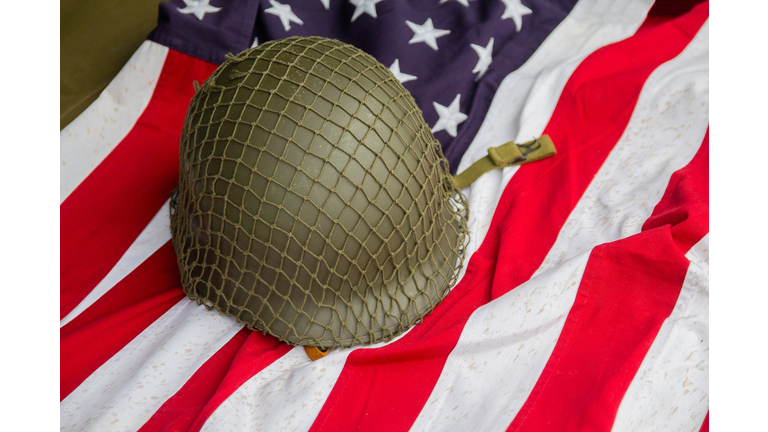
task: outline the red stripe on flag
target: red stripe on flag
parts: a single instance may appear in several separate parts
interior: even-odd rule
[[[554,157],[521,167],[504,191],[483,244],[470,260],[465,277],[436,309],[400,340],[381,348],[355,351],[350,354],[344,368],[311,430],[406,430],[412,425],[428,398],[471,313],[478,308],[528,280],[542,263],[567,218],[625,129],[646,79],[659,65],[677,56],[687,45],[708,17],[699,9],[669,23],[641,31],[628,39],[603,48],[590,55],[575,71],[566,85],[545,131],[555,142],[559,153]],[[366,397],[360,397],[360,389],[365,389]]]
[[[60,352],[60,400],[65,398],[97,369],[184,297],[176,264],[176,257],[170,242],[168,242],[91,306],[61,329]]]
[[[97,320],[107,317],[111,314],[120,312],[123,308],[140,302],[148,298],[162,293],[170,287],[180,287],[180,278],[176,268],[175,253],[172,245],[169,240],[158,250],[95,302],[60,329],[60,336],[65,336],[70,333]],[[134,289],[135,286],[141,286],[143,289]]]
[[[187,431],[202,409],[213,395],[227,373],[234,358],[246,341],[251,331],[243,327],[237,334],[200,367],[180,389],[158,409],[154,415],[138,430],[142,432],[167,431]]]
[[[104,278],[165,202],[178,181],[179,145],[180,135],[189,101],[194,94],[192,80],[204,81],[215,69],[215,65],[169,50],[152,98],[134,127],[122,141],[66,199],[60,206],[61,256],[60,318],[66,316]]]
[[[706,416],[700,429],[700,432],[709,432],[709,411],[708,411]]]
[[[592,252],[574,303],[554,350],[533,391],[508,429],[514,431],[610,430],[621,400],[663,322],[672,311],[684,281],[689,262],[674,244],[669,227],[665,226],[612,243],[596,247]]]
[[[218,407],[242,385],[252,377],[293,349],[294,347],[282,342],[275,338],[258,332],[251,332],[234,359],[227,373],[215,393],[199,412],[198,416],[188,431],[199,432],[208,419]],[[201,381],[208,378],[201,376]],[[176,403],[184,403],[185,401],[180,400]]]
[[[249,379],[291,350],[293,346],[281,342],[276,338],[243,328],[238,334],[197,370],[184,386],[169,399],[164,404],[140,430],[144,432],[159,431],[199,431],[210,416],[232,393]]]
[[[664,195],[655,208],[651,216],[643,225],[643,231],[668,224],[672,226],[673,237],[680,250],[687,253],[709,230],[709,128],[698,152],[687,166],[673,174]]]
[[[595,248],[590,256],[574,305],[569,314],[556,346],[536,385],[508,430],[515,431],[610,430],[622,399],[663,323],[671,314],[679,296],[690,264],[684,254],[708,233],[708,174],[709,136],[707,132],[699,150],[689,164],[673,174],[663,197],[644,226],[641,234]]]

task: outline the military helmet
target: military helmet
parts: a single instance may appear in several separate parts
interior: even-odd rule
[[[411,327],[434,308],[456,283],[467,241],[467,201],[452,183],[445,157],[411,95],[385,66],[363,51],[338,41],[317,37],[294,37],[266,43],[228,58],[196,91],[187,113],[180,144],[180,180],[171,202],[171,226],[184,292],[199,303],[289,343],[326,348],[386,342]]]

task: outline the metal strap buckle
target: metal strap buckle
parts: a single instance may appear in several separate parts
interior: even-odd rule
[[[538,138],[523,144],[518,145],[523,155],[522,161],[527,160],[527,155],[541,148],[541,144]]]

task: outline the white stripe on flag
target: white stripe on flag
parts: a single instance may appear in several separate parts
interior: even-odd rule
[[[626,130],[568,219],[547,258],[534,275],[535,281],[584,255],[596,246],[638,233],[660,199],[672,174],[689,163],[700,146],[708,126],[708,57],[706,52],[708,33],[706,25],[682,53],[653,72],[645,84]],[[557,320],[561,330],[567,315],[561,313],[560,308],[549,308],[551,292],[544,290],[537,291],[527,302],[526,312],[519,317],[525,328],[518,328],[500,319],[508,308],[506,296],[514,296],[521,286],[473,313],[463,331],[456,349],[452,352],[428,401],[411,430],[429,430],[435,420],[442,426],[446,418],[452,419],[449,423],[457,430],[506,430],[530,393],[544,368],[559,336],[532,344],[528,342],[531,337],[551,328]],[[483,406],[505,407],[492,416],[477,407]],[[525,343],[529,349],[511,353],[507,348]],[[514,371],[525,369],[526,375],[519,377]],[[496,384],[506,375],[504,386]],[[568,311],[575,297],[570,297]],[[548,324],[539,328],[539,322]],[[469,368],[473,364],[483,366]]]
[[[480,129],[462,158],[457,172],[461,172],[476,161],[487,155],[488,148],[510,141],[525,142],[542,134],[555,108],[563,89],[574,70],[591,53],[602,47],[629,37],[640,27],[653,3],[652,0],[621,0],[609,4],[599,0],[582,0],[577,3],[571,12],[547,38],[527,62],[504,79],[494,97],[493,101]],[[492,171],[482,176],[465,191],[470,203],[469,229],[471,234],[469,250],[476,250],[482,242],[489,227],[497,204],[507,184],[519,167],[515,166]]]
[[[697,432],[707,413],[709,406],[709,261],[709,235],[706,235],[686,256],[691,262],[680,295],[670,316],[666,319],[620,404],[612,431],[653,430],[676,431],[690,430]]]
[[[412,427],[411,431],[444,430],[448,424],[451,430],[480,431],[505,430],[527,398],[554,348],[574,301],[590,255],[585,253],[528,281],[474,313],[465,327],[457,346],[453,350],[429,399]]]
[[[345,356],[332,352],[320,363],[313,365],[301,346],[297,346],[246,382],[223,403],[207,420],[201,431],[268,430],[275,424],[282,421],[286,424],[285,430],[296,430],[295,422],[303,421],[304,415],[284,416],[283,407],[273,405],[276,399],[283,399],[282,391],[296,397],[315,396],[305,392],[309,379],[327,383],[326,373],[337,375],[344,363]],[[309,367],[313,374],[307,379],[298,378],[301,370]],[[232,415],[229,409],[233,405],[245,410]],[[271,421],[266,426],[264,421]],[[298,395],[294,394],[298,390]]]
[[[150,41],[145,41],[97,99],[71,123],[60,132],[60,203],[64,200],[123,139],[131,130],[151,99],[168,52],[168,48]]]
[[[60,321],[61,328],[89,307],[141,264],[167,242],[171,239],[169,206],[170,198],[158,212],[108,274],[69,314]]]
[[[706,269],[706,276],[708,281],[709,267],[709,234],[708,234],[703,238],[686,253],[686,258],[693,263],[698,265]]]
[[[61,430],[74,431],[94,430],[101,431],[124,430],[137,430],[151,417],[162,404],[177,392],[197,370],[204,363],[234,336],[244,326],[214,311],[210,311],[188,299],[184,298],[92,374],[60,404],[60,420]]]
[[[539,107],[526,113],[527,120],[540,116],[537,124],[541,124],[538,134],[543,130],[555,107],[558,97],[568,78],[580,61],[594,50],[632,35],[641,24],[651,5],[650,1],[625,1],[612,8],[598,6],[599,0],[581,0],[571,13],[575,18],[568,17],[557,27],[540,48],[545,54],[536,54],[521,69],[510,75],[523,74],[525,79],[506,79],[503,83],[505,93],[494,97],[489,114],[497,124],[518,124],[520,111],[510,111],[509,97],[512,93],[524,96],[520,103],[540,103]],[[289,368],[296,361],[287,355],[249,380],[219,407],[206,423],[205,430],[228,429],[222,425],[260,425],[271,428],[277,424],[287,427],[287,423],[294,415],[301,418],[300,424],[291,424],[292,430],[308,430],[325,402],[343,368],[347,357],[352,350],[340,350],[329,355],[315,364],[322,368],[322,374],[305,364],[295,370]],[[517,169],[513,167],[487,174],[474,184],[469,194],[471,242],[468,249],[468,257],[479,247],[487,230],[497,203],[505,185]],[[555,96],[534,96],[526,99],[535,83],[539,81],[536,77],[543,73],[547,82],[555,82],[559,89]],[[286,373],[282,380],[273,377],[262,379],[261,375],[273,367]],[[254,400],[255,394],[264,394],[268,385],[272,394],[267,408],[263,399]],[[292,390],[284,387],[286,381],[301,383],[300,397]],[[539,85],[539,92],[550,92],[553,88]],[[481,151],[486,152],[489,147],[503,142],[489,142]],[[480,131],[495,127],[486,121]],[[496,135],[488,135],[480,139],[491,140]],[[605,21],[613,23],[607,27]]]
[[[212,413],[201,430],[205,432],[241,430],[281,430],[302,431],[309,430],[320,411],[342,370],[349,354],[356,349],[373,349],[388,344],[380,343],[364,347],[349,349],[336,349],[320,360],[311,362],[301,346],[296,347],[244,383]],[[393,343],[406,335],[410,330],[400,335],[388,343]]]

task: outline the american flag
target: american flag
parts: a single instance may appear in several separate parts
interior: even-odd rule
[[[160,5],[158,25],[97,101],[61,132],[61,341],[60,422],[62,431],[226,431],[255,430],[327,431],[542,431],[709,430],[709,2],[654,2],[650,0],[427,0],[270,0],[266,1],[176,0]],[[313,363],[303,351],[197,305],[183,295],[170,238],[168,198],[178,179],[180,133],[195,80],[202,83],[225,57],[266,41],[299,35],[331,37],[355,45],[387,65],[413,95],[456,174],[506,141],[524,142],[547,133],[559,151],[553,158],[487,173],[464,191],[470,204],[468,264],[455,288],[424,321],[390,343],[334,351]]]

